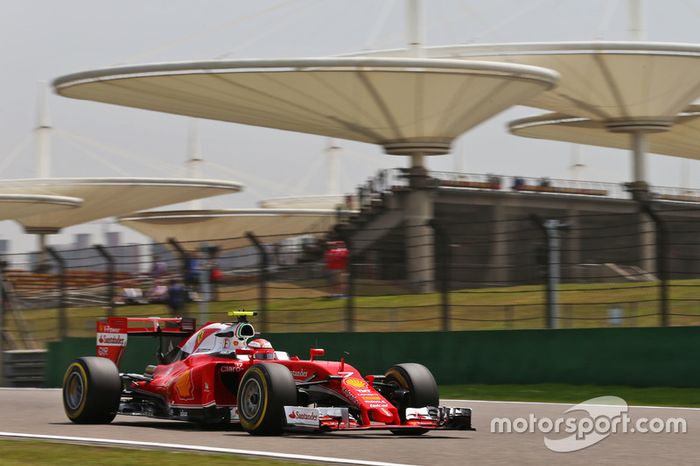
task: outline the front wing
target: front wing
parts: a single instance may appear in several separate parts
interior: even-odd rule
[[[405,413],[405,422],[401,424],[392,424],[376,423],[369,425],[361,425],[349,412],[349,408],[321,407],[314,408],[297,406],[285,406],[285,412],[287,427],[291,429],[327,431],[346,430],[392,430],[415,429],[438,430],[475,430],[471,423],[472,408],[438,406],[440,407],[406,408]]]

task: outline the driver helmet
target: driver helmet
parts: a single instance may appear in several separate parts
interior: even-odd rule
[[[262,339],[256,339],[248,342],[248,347],[254,351],[253,355],[255,359],[262,359],[269,360],[275,358],[275,351],[271,344],[268,340]]]

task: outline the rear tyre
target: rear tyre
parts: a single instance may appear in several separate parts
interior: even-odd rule
[[[95,357],[83,357],[72,362],[64,375],[62,396],[65,413],[72,422],[80,424],[103,424],[110,423],[116,415],[119,405],[122,388],[121,380],[116,366],[110,359]]]
[[[437,385],[432,374],[425,366],[415,363],[403,363],[391,367],[385,374],[385,382],[393,387],[395,392],[401,391],[404,395],[400,397],[388,396],[392,402],[399,410],[402,421],[405,421],[405,408],[420,408],[428,406],[438,406],[439,402],[439,393]],[[429,431],[427,429],[419,428],[402,429],[392,430],[392,433],[399,435],[420,435]]]
[[[297,404],[297,388],[291,373],[287,367],[276,363],[263,363],[252,366],[244,375],[239,386],[237,397],[238,412],[241,424],[244,430],[253,435],[282,435],[286,423],[284,406],[293,406]]]

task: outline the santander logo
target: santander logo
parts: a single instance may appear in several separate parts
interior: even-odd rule
[[[98,345],[107,346],[126,346],[127,339],[125,334],[98,333],[97,336],[97,341]]]
[[[303,420],[316,421],[318,420],[318,416],[314,413],[305,413],[295,410],[290,413],[288,417],[292,419],[298,419]]]

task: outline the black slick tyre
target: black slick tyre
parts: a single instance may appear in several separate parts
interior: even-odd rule
[[[402,420],[405,418],[405,408],[420,408],[430,406],[437,407],[439,403],[439,393],[437,385],[432,374],[425,366],[415,363],[403,363],[391,367],[385,374],[385,383],[392,385],[397,389],[406,391],[407,395],[403,398],[401,403],[395,403],[400,411]],[[396,429],[391,432],[397,435],[420,435],[429,431],[427,429],[417,428],[408,428],[404,429]]]
[[[296,385],[289,369],[281,364],[271,363],[261,363],[253,366],[246,371],[239,385],[237,397],[238,414],[243,429],[253,435],[282,435],[286,423],[284,406],[295,406],[297,402],[297,394]]]
[[[116,365],[109,359],[97,357],[84,357],[75,360],[70,364],[64,376],[62,394],[64,410],[67,416],[72,422],[80,424],[105,424],[111,422],[117,414],[122,388],[121,380]]]

